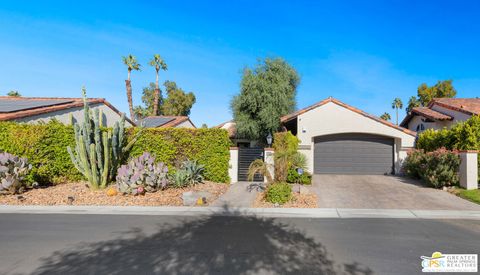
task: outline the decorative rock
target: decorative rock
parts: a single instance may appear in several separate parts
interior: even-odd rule
[[[199,192],[191,191],[187,191],[189,192],[184,192],[182,195],[183,205],[186,206],[192,206],[197,205],[199,200],[202,200],[202,204],[203,202],[204,204],[212,198],[212,194],[208,192],[204,191],[197,191]]]
[[[116,188],[112,186],[110,187],[106,190],[107,197],[108,196],[115,196],[119,193],[118,192],[117,188]]]
[[[73,204],[74,198],[73,196],[68,196],[67,201],[68,204],[71,205]]]
[[[17,199],[22,202],[26,200],[26,198],[24,196],[20,195],[16,197],[18,198]]]

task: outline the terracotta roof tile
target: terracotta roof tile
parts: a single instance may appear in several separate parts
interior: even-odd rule
[[[429,103],[428,108],[435,104],[447,108],[465,113],[472,115],[476,115],[480,114],[480,98],[435,98]]]
[[[437,111],[431,109],[427,107],[414,107],[411,112],[425,117],[434,120],[451,120],[454,119],[450,116]]]
[[[83,106],[83,98],[73,98],[51,97],[22,97],[0,96],[0,101],[12,101],[12,105],[16,101],[22,100],[23,101],[27,100],[38,101],[66,100],[69,102],[45,106],[37,106],[27,109],[23,109],[18,111],[5,113],[0,113],[0,121],[7,121],[27,117],[54,112],[67,109],[79,107]],[[122,113],[120,111],[103,98],[89,98],[88,101],[89,104],[102,103],[109,107],[119,115]],[[134,126],[135,124],[134,122],[127,118],[125,119]]]

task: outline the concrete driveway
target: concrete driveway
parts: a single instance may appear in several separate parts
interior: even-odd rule
[[[375,209],[414,209],[437,210],[480,210],[480,205],[470,202],[444,191],[422,186],[421,182],[401,177],[374,175],[314,175],[312,189],[318,194],[318,203],[320,208],[352,208]]]

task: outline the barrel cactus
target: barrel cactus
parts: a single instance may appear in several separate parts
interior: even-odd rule
[[[20,193],[24,190],[25,186],[24,179],[25,175],[30,171],[32,167],[28,162],[26,158],[22,158],[5,152],[0,154],[0,193],[7,194],[13,194]]]
[[[168,172],[168,168],[163,162],[155,163],[155,157],[146,151],[144,154],[137,158],[132,159],[126,165],[122,165],[118,170],[116,179],[118,191],[124,194],[131,194],[135,195],[144,193],[145,192],[154,192],[158,190],[163,189],[167,186],[168,182],[167,176]]]

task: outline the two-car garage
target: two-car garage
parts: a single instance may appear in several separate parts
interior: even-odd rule
[[[339,134],[322,136],[314,138],[314,174],[391,174],[394,170],[394,139],[392,138],[368,134],[360,134]]]

